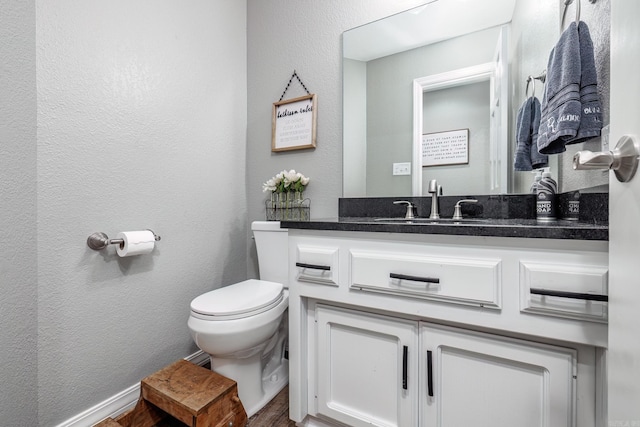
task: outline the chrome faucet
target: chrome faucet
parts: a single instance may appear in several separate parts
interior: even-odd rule
[[[437,180],[433,179],[429,183],[428,192],[432,194],[431,208],[431,212],[429,218],[430,219],[440,219],[439,208],[439,201],[438,196],[442,195],[442,186],[437,184]]]

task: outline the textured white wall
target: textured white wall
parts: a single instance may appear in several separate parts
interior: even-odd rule
[[[36,2],[38,124],[37,153],[38,181],[38,364],[39,426],[52,426],[119,392],[158,369],[197,350],[186,326],[191,299],[207,290],[246,278],[247,219],[245,195],[246,129],[246,3],[233,0],[192,0],[187,8],[182,0],[100,1],[65,0],[53,2],[42,0]],[[100,230],[114,237],[120,231],[151,228],[163,237],[151,255],[118,259],[113,247],[96,253],[86,246],[87,235]]]
[[[33,1],[9,0],[3,2],[0,11],[0,57],[2,61],[0,68],[0,317],[2,324],[0,331],[0,425],[37,426],[37,362],[35,350],[37,335],[36,209],[36,112],[35,37],[35,5]]]

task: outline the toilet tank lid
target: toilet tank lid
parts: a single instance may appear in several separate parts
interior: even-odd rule
[[[284,286],[280,283],[253,279],[244,281],[210,291],[195,298],[191,303],[191,310],[202,315],[213,316],[223,316],[236,315],[255,311],[270,305],[282,298]]]
[[[280,227],[280,221],[252,221],[251,227],[253,231],[269,231],[284,232],[288,232],[288,229]]]

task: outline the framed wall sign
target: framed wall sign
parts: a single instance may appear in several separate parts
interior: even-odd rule
[[[436,133],[423,134],[422,139],[422,167],[433,166],[463,164],[469,164],[469,129],[463,129]]]
[[[317,112],[316,103],[317,99],[315,94],[310,94],[305,96],[273,103],[272,116],[272,152],[312,148],[316,148],[316,118]]]

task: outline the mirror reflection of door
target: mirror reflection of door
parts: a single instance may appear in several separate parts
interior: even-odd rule
[[[455,42],[462,45],[457,52],[482,49],[491,61],[434,75],[414,79],[414,134],[412,195],[417,196],[426,195],[423,190],[430,179],[436,179],[443,187],[445,194],[465,195],[482,194],[503,194],[509,191],[509,172],[508,127],[504,125],[508,120],[508,94],[509,80],[507,51],[508,45],[507,26],[497,29],[492,43],[484,42],[478,46],[476,38],[460,38]],[[469,130],[469,164],[435,167],[421,165],[419,156],[422,134],[464,128]]]
[[[447,72],[419,78],[414,80],[413,143],[413,171],[412,193],[415,197],[424,195],[429,181],[435,178],[443,188],[443,195],[465,195],[499,193],[506,193],[506,163],[502,161],[503,151],[498,151],[507,145],[506,133],[501,132],[500,122],[506,120],[502,115],[507,113],[500,107],[507,95],[497,88],[508,87],[507,83],[503,82],[498,86],[496,82],[501,74],[492,61]],[[442,166],[433,166],[425,165],[422,160],[422,140],[424,134],[452,131],[457,129],[468,129],[468,163]]]
[[[490,186],[489,156],[490,136],[490,84],[489,80],[482,81],[428,92],[423,95],[423,121],[422,134],[426,134],[461,129],[468,129],[469,133],[468,144],[468,164],[451,164],[440,166],[428,166],[422,165],[422,195],[426,195],[429,180],[434,179],[443,184],[445,193],[460,194],[485,194]]]

